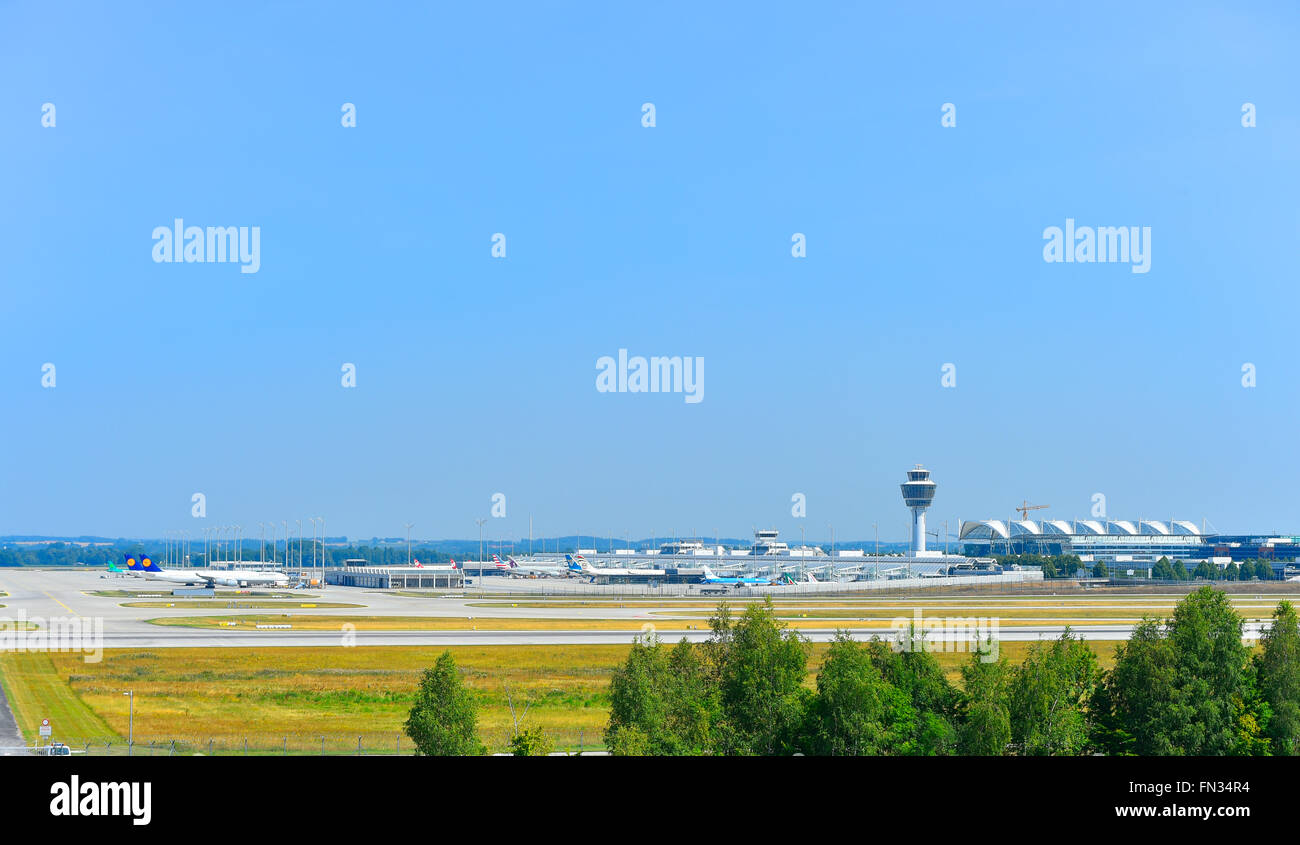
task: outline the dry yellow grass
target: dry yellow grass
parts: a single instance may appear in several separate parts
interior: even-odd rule
[[[388,735],[395,743],[421,673],[444,649],[412,647],[351,648],[161,649],[155,652],[106,651],[100,664],[86,664],[77,655],[12,653],[0,656],[0,664],[16,715],[30,739],[42,718],[50,717],[59,738],[87,740],[126,736],[129,700],[121,693],[135,691],[135,734],[138,742],[183,738],[203,744],[210,738],[228,747],[248,738],[252,746],[277,747],[284,737],[292,737],[291,747],[307,748],[323,734],[335,742],[341,737]],[[527,723],[544,729],[567,744],[582,734],[587,746],[598,740],[607,716],[605,696],[610,670],[625,658],[628,646],[496,646],[451,648],[469,685],[480,698],[480,730],[492,742],[504,742],[512,723],[505,692],[512,691],[520,711],[531,700]]]
[[[59,739],[123,738],[127,733],[128,689],[135,691],[135,727],[137,742],[178,739],[203,747],[209,739],[229,750],[247,738],[252,748],[279,748],[287,737],[290,750],[313,751],[323,734],[330,748],[345,751],[361,735],[368,746],[399,748],[399,735],[420,675],[444,649],[417,647],[361,647],[353,648],[228,648],[161,649],[155,652],[106,651],[100,664],[85,664],[78,655],[12,653],[0,655],[0,674],[20,725],[31,739],[41,718],[50,717]],[[500,748],[509,736],[512,722],[506,694],[511,691],[519,708],[531,701],[526,724],[546,730],[563,746],[599,744],[608,713],[607,691],[610,674],[625,659],[630,645],[537,646],[456,646],[448,648],[480,702],[480,730],[491,747]],[[935,655],[954,684],[968,653],[940,653]],[[810,644],[807,684],[811,687],[828,644]],[[1015,663],[1023,659],[1029,643],[1003,643],[1002,654]],[[1113,647],[1094,645],[1104,667],[1113,663]]]

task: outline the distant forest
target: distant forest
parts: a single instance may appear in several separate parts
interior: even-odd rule
[[[73,541],[32,543],[45,538],[0,537],[0,567],[30,566],[35,567],[68,566],[106,567],[109,563],[120,564],[127,554],[147,554],[165,565],[167,544],[164,540],[113,540],[95,537],[79,537],[76,541],[102,545],[81,545]],[[408,547],[401,538],[373,538],[368,542],[349,542],[347,538],[328,538],[327,553],[330,565],[348,559],[363,559],[373,566],[406,564]],[[437,541],[411,541],[411,556],[425,563],[445,563],[452,559],[479,560],[479,540],[441,540]],[[596,549],[602,554],[626,546],[622,539],[568,536],[556,538],[535,538],[531,544],[534,554],[573,553],[577,548]],[[516,541],[484,540],[482,544],[483,558],[490,560],[492,554],[523,556],[529,553],[530,541],[524,538]],[[246,562],[260,561],[264,552],[268,560],[272,553],[269,542],[264,548],[259,539],[241,539],[241,559]],[[205,566],[203,538],[191,538],[188,547],[192,566]],[[875,547],[874,541],[837,543],[836,550],[857,549],[871,553]],[[304,566],[312,564],[312,538],[307,536],[301,546]],[[213,560],[220,560],[235,556],[227,540],[220,554],[210,545]],[[881,554],[902,551],[908,544],[881,542]],[[284,562],[285,548],[283,539],[277,541],[274,553],[277,561]],[[293,565],[298,565],[299,545],[296,537],[290,541]],[[722,543],[730,547],[746,547],[743,541],[724,538]],[[633,541],[633,547],[644,549],[651,541]]]

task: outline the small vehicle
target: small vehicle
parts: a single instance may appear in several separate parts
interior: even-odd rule
[[[71,756],[71,749],[67,744],[55,742],[46,747],[44,752],[45,756]]]

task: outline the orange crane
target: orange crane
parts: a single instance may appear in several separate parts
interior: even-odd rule
[[[1013,509],[1020,512],[1022,516],[1022,520],[1027,520],[1028,512],[1032,510],[1044,509],[1050,507],[1049,505],[1029,505],[1026,500],[1022,500],[1022,505]]]

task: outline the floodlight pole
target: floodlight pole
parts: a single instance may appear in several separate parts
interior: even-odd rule
[[[133,706],[134,696],[133,690],[122,693],[129,698],[129,723],[128,746],[128,756],[132,756],[133,742]]]
[[[486,519],[481,518],[476,520],[476,524],[478,525],[480,534],[478,569],[479,570],[478,577],[481,592],[483,589],[482,576],[483,578],[483,529]]]

